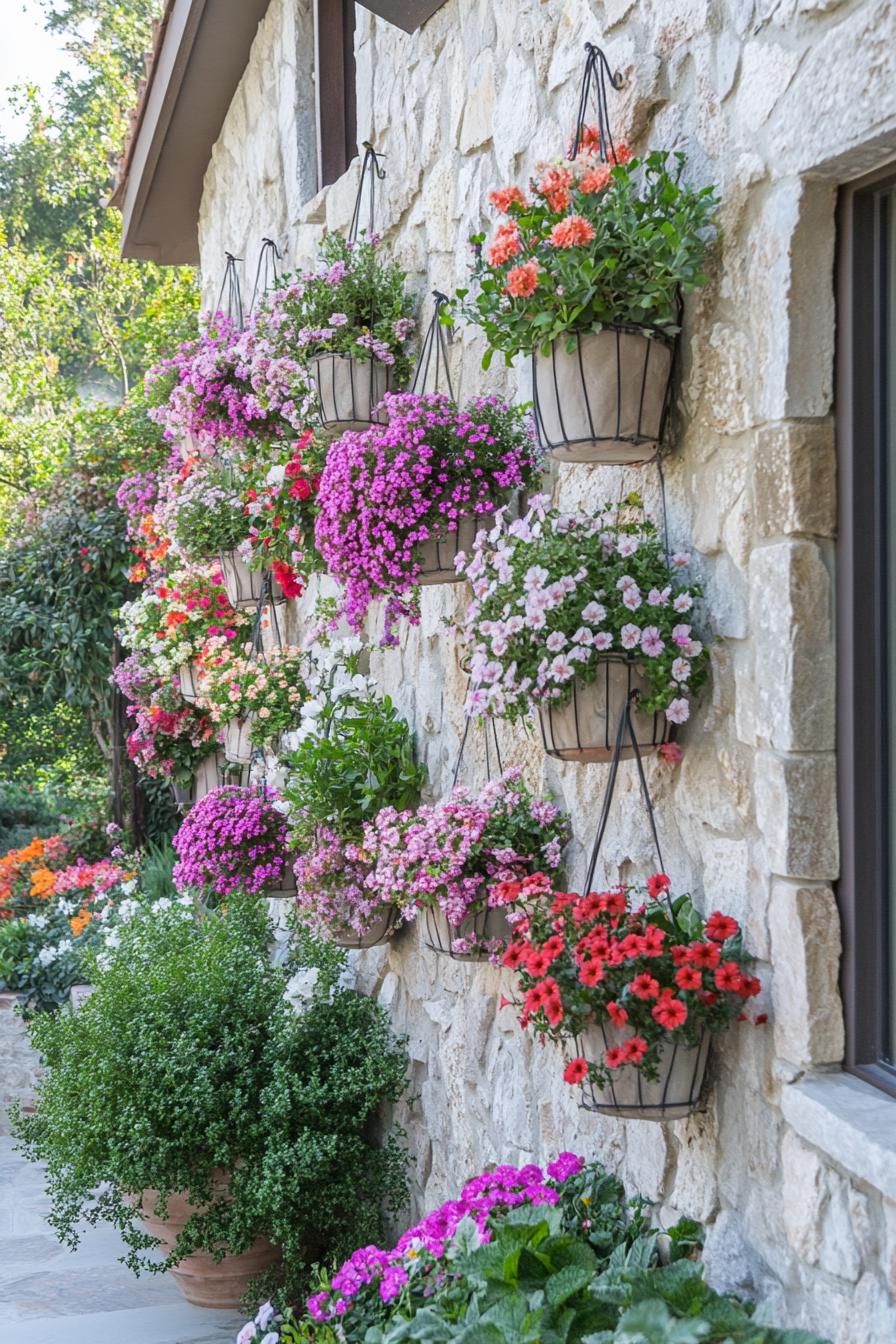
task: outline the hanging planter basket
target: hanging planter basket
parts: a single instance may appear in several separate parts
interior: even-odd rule
[[[384,906],[372,918],[365,932],[360,934],[347,926],[344,931],[330,935],[330,941],[339,948],[361,950],[388,943],[398,927],[398,914],[396,906]]]
[[[424,912],[424,944],[433,951],[457,961],[478,962],[487,959],[488,953],[482,949],[465,952],[453,951],[455,940],[475,938],[477,944],[488,941],[498,941],[505,943],[510,939],[512,932],[507,921],[505,907],[487,907],[466,917],[457,925],[451,924],[440,907],[426,906]]]
[[[265,571],[250,568],[236,550],[219,554],[219,560],[225,589],[228,599],[233,607],[239,610],[256,608],[264,595],[266,600],[278,604],[285,602],[286,598],[279,584]],[[267,592],[265,583],[266,579],[270,579]]]
[[[221,770],[226,763],[222,752],[213,752],[202,759],[196,770],[191,785],[184,787],[172,782],[172,790],[177,807],[182,812],[186,812],[193,805],[222,784]],[[244,782],[240,780],[227,780],[227,782]]]
[[[180,665],[178,670],[180,689],[183,699],[189,703],[196,703],[201,695],[199,665],[193,661]]]
[[[420,569],[415,582],[420,586],[430,586],[463,581],[463,577],[456,572],[455,558],[459,552],[469,553],[479,531],[492,529],[496,518],[493,514],[477,514],[462,518],[455,529],[431,537],[417,547],[417,558]]]
[[[533,351],[533,394],[538,443],[558,460],[622,465],[652,461],[661,446],[668,409],[676,339],[662,331],[608,324],[599,331],[562,336],[551,342],[549,354]]]
[[[374,423],[383,423],[385,417],[376,410],[386,393],[392,389],[391,368],[378,360],[359,360],[353,356],[325,353],[313,357],[309,362],[319,418],[323,427],[341,432],[352,429],[361,431]]]
[[[664,713],[642,713],[637,707],[637,694],[644,691],[645,685],[636,662],[624,654],[605,654],[600,657],[595,680],[586,684],[577,677],[573,680],[571,698],[563,703],[547,700],[536,706],[546,754],[562,760],[581,763],[606,762],[613,757],[619,719],[627,703],[632,702],[631,721],[641,756],[653,754],[670,736],[670,726]],[[620,759],[627,759],[634,755],[634,745],[629,741],[619,752]]]
[[[234,718],[229,721],[225,730],[224,754],[228,763],[244,766],[251,764],[254,749],[250,737],[253,720],[252,715],[245,718]]]
[[[654,1081],[647,1079],[634,1065],[628,1064],[615,1071],[607,1087],[602,1090],[587,1080],[582,1086],[581,1107],[586,1110],[627,1119],[638,1119],[665,1122],[683,1119],[698,1108],[704,1081],[710,1043],[710,1033],[704,1032],[697,1047],[670,1040],[661,1047],[658,1078]],[[576,1044],[577,1052],[592,1063],[603,1060],[608,1049],[623,1042],[632,1035],[631,1029],[604,1022],[590,1028]]]

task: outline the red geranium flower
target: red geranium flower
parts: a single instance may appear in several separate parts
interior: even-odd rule
[[[563,1073],[564,1081],[571,1085],[579,1084],[584,1081],[588,1074],[588,1066],[586,1060],[581,1057],[577,1057],[568,1063]]]
[[[706,925],[706,936],[713,941],[721,943],[736,935],[741,930],[738,922],[731,917],[716,911],[709,916]]]
[[[657,980],[645,972],[635,977],[630,986],[631,992],[637,997],[643,1000],[654,999],[658,997],[660,988]]]
[[[660,896],[669,890],[671,883],[669,877],[664,874],[654,874],[648,878],[647,885],[648,895],[653,899],[659,899]]]

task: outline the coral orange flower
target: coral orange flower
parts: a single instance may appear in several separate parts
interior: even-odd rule
[[[529,297],[534,293],[538,285],[539,267],[537,262],[532,260],[511,270],[508,274],[505,289],[512,297]]]
[[[600,164],[590,168],[583,173],[578,183],[578,189],[584,194],[596,194],[605,188],[611,180],[611,170],[608,164]]]
[[[518,204],[524,208],[528,204],[520,187],[514,185],[509,187],[492,191],[489,196],[491,203],[500,211],[506,214],[512,204]]]
[[[583,245],[591,241],[595,235],[594,227],[588,220],[578,215],[570,215],[553,226],[550,236],[550,240],[553,246],[559,248],[566,248]]]
[[[569,189],[573,180],[571,171],[564,167],[554,167],[547,170],[543,179],[537,188],[540,194],[544,197],[552,211],[559,212],[566,210],[569,206],[571,198]]]
[[[83,910],[69,919],[71,931],[74,937],[78,937],[92,920],[89,912]]]
[[[518,228],[511,220],[498,227],[493,241],[488,253],[489,263],[494,266],[502,265],[506,262],[520,253],[522,245]]]

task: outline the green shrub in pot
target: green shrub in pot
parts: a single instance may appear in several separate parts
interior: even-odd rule
[[[381,1104],[397,1100],[405,1088],[406,1060],[381,1010],[372,1000],[334,986],[334,959],[299,1014],[284,996],[292,967],[271,967],[267,958],[268,921],[257,901],[233,897],[225,910],[198,919],[181,905],[126,926],[107,969],[96,973],[96,991],[75,1018],[64,1014],[34,1022],[31,1036],[47,1062],[34,1115],[13,1114],[14,1133],[28,1158],[46,1163],[51,1225],[65,1245],[77,1246],[79,1222],[109,1222],[119,1229],[127,1246],[126,1263],[136,1272],[171,1267],[197,1252],[238,1256],[264,1237],[281,1250],[285,1292],[300,1291],[309,1266],[381,1235],[383,1208],[400,1208],[405,1195],[405,1159],[394,1136],[378,1143],[373,1126]],[[155,1212],[165,1217],[168,1201],[183,1194],[195,1208],[167,1258],[147,1254],[155,1244],[142,1225],[138,1206],[146,1192],[155,1192]]]

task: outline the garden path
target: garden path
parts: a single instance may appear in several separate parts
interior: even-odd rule
[[[186,1303],[170,1275],[134,1277],[118,1260],[123,1246],[112,1228],[87,1229],[76,1253],[62,1248],[44,1219],[49,1204],[44,1194],[42,1171],[13,1152],[12,1139],[0,1136],[0,1344],[128,1344],[231,1344],[246,1317],[236,1312],[205,1310]]]

